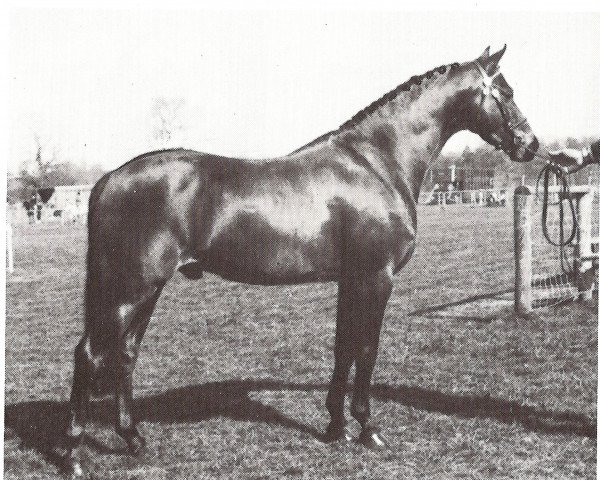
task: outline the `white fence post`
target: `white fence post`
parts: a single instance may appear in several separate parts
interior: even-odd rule
[[[592,296],[593,277],[586,273],[593,268],[592,255],[592,206],[594,198],[594,191],[591,187],[587,193],[583,193],[578,200],[578,221],[579,225],[576,254],[577,261],[576,266],[577,284],[581,300],[591,300]]]
[[[514,296],[516,313],[521,316],[526,316],[531,313],[532,309],[532,214],[533,196],[530,190],[525,186],[520,186],[515,189],[514,200],[514,237],[515,259],[515,291]]]
[[[14,267],[13,244],[13,231],[12,226],[9,222],[6,226],[6,243],[7,265],[7,269],[9,273],[14,273]]]

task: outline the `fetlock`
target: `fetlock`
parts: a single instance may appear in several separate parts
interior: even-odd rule
[[[127,444],[129,450],[132,455],[136,455],[142,452],[146,446],[146,442],[142,435],[138,431],[137,427],[134,426],[130,428],[124,429],[117,427],[116,430],[117,434],[123,438]]]
[[[378,428],[372,425],[364,425],[358,438],[358,442],[367,448],[371,450],[382,450],[387,448],[387,442],[384,437],[380,433]]]
[[[343,417],[342,419],[331,420],[328,426],[324,436],[324,441],[327,443],[338,441],[340,440],[349,441],[350,437],[346,429],[346,421]]]

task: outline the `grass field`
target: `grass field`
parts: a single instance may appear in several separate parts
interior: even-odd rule
[[[373,380],[373,410],[391,447],[377,454],[354,444],[326,446],[319,440],[328,420],[324,402],[332,367],[336,285],[319,284],[280,288],[245,286],[210,276],[193,283],[178,274],[164,290],[146,335],[135,376],[136,411],[149,446],[143,457],[130,458],[112,428],[113,407],[111,399],[96,400],[86,442],[86,463],[94,479],[281,478],[596,478],[597,320],[595,304],[579,303],[540,311],[536,319],[524,320],[513,317],[509,295],[501,293],[511,287],[513,272],[511,219],[509,209],[454,207],[420,207],[419,242],[414,257],[396,279],[396,286],[386,312],[379,357]],[[7,277],[5,424],[5,478],[58,478],[52,447],[64,427],[72,370],[72,352],[81,331],[86,236],[84,226],[21,226],[15,229],[15,273]],[[358,435],[357,424],[351,423],[352,434]]]

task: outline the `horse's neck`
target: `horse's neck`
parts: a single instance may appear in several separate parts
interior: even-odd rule
[[[378,167],[385,170],[391,181],[407,184],[416,203],[425,173],[431,164],[438,156],[445,143],[459,129],[446,119],[452,119],[451,109],[454,104],[451,89],[442,84],[422,91],[418,97],[405,102],[399,101],[389,103],[359,124],[355,128],[360,134],[357,139],[355,148],[371,161],[378,163]]]

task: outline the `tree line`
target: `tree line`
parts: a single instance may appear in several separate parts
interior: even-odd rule
[[[542,158],[535,158],[531,162],[521,163],[511,161],[507,154],[488,145],[485,144],[475,149],[465,148],[462,152],[444,153],[433,168],[446,168],[453,164],[458,168],[480,170],[491,169],[504,173],[507,178],[518,179],[525,177],[528,184],[533,185],[546,161]],[[552,150],[567,148],[582,148],[590,145],[597,138],[589,137],[576,138],[568,137],[561,139],[555,139],[547,141],[540,140],[540,147],[538,152],[543,155]],[[572,184],[585,183],[590,169],[585,169],[575,174],[572,180]]]
[[[43,146],[38,137],[35,138],[37,146],[35,156],[28,164],[22,165],[17,178],[9,179],[8,192],[8,203],[27,201],[39,189],[61,185],[94,184],[106,171],[99,165],[81,165],[68,161],[59,161],[54,153],[49,160],[43,150]],[[542,159],[535,159],[531,162],[522,164],[511,162],[506,154],[487,145],[474,149],[466,148],[461,152],[443,154],[436,163],[434,168],[442,168],[454,165],[459,168],[470,169],[500,169],[510,175],[520,178],[523,174],[530,182],[534,181],[546,161]],[[583,148],[596,139],[584,137],[578,139],[569,137],[564,139],[553,140],[541,145],[540,152],[561,148]],[[163,122],[155,136],[161,138],[171,134],[172,126],[166,124],[174,122]],[[166,108],[163,103],[157,101],[156,108]],[[161,113],[158,117],[163,120],[166,116]]]

